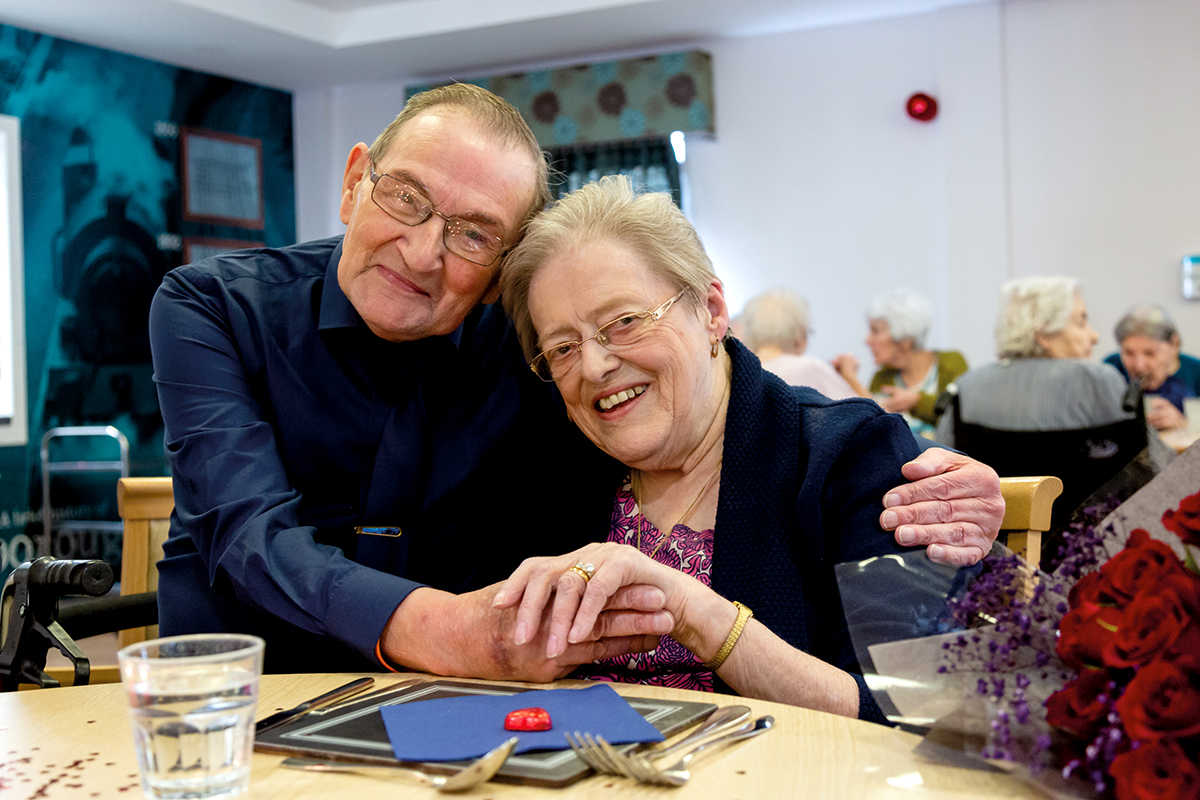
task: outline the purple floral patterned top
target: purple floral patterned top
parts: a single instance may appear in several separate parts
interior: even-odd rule
[[[670,540],[658,546],[664,534],[641,516],[628,477],[615,498],[607,541],[638,547],[640,530],[640,550],[649,556],[658,547],[654,560],[697,578],[703,584],[710,587],[713,549],[713,530],[695,531],[684,525],[676,525]],[[631,654],[601,661],[579,668],[573,677],[629,683],[639,683],[714,692],[714,675],[696,656],[670,637],[663,637],[658,647],[646,653]]]

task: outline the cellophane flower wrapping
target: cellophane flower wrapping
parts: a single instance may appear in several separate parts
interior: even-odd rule
[[[957,570],[931,563],[921,551],[837,566],[838,582],[856,654],[875,697],[891,721],[924,736],[917,752],[936,760],[1010,772],[1055,797],[1162,798],[1200,800],[1200,577],[1194,556],[1200,553],[1200,447],[1191,447],[1153,478],[1137,460],[1074,513],[1052,572],[1040,572],[999,544],[978,566]]]

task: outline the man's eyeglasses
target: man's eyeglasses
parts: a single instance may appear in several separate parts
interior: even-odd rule
[[[583,344],[592,339],[610,350],[616,350],[633,345],[640,341],[677,301],[683,297],[689,289],[685,288],[653,310],[626,313],[599,327],[594,334],[580,341],[569,341],[557,343],[538,354],[532,361],[531,368],[538,377],[548,382],[563,378],[580,365]]]
[[[372,162],[370,172],[370,178],[373,184],[371,196],[376,205],[396,220],[411,227],[418,226],[435,214],[444,220],[443,242],[450,252],[476,265],[486,267],[491,265],[506,252],[503,239],[481,226],[458,217],[449,217],[434,209],[432,202],[416,188],[387,174],[378,174]]]

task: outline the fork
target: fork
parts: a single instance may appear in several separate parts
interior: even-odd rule
[[[705,738],[743,725],[750,717],[751,712],[748,706],[740,705],[731,705],[718,708],[702,726],[670,746],[656,750],[647,750],[639,754],[649,759],[658,759],[686,749]],[[598,745],[586,734],[581,734],[577,731],[573,736],[568,732],[564,734],[569,745],[577,756],[586,764],[599,772],[626,776],[626,772],[619,762],[628,756],[617,751],[618,763],[613,763]]]
[[[625,755],[618,752],[600,736],[592,737],[585,733],[583,737],[584,746],[577,749],[572,745],[575,751],[587,750],[592,757],[597,758],[609,766],[620,769],[620,773],[644,783],[672,786],[682,786],[690,779],[689,764],[699,753],[710,748],[720,748],[764,733],[774,725],[774,719],[770,715],[757,718],[753,725],[747,725],[734,732],[723,735],[698,745],[687,752],[675,763],[666,768],[660,768],[641,755]]]
[[[450,793],[463,792],[487,781],[499,771],[519,741],[519,737],[512,737],[464,768],[448,776],[432,775],[416,769],[402,767],[344,762],[319,761],[297,758],[288,758],[281,763],[281,767],[316,772],[357,773],[393,777],[399,776],[416,780],[433,787],[439,792]]]

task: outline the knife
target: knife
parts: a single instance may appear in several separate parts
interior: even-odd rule
[[[267,717],[255,724],[255,734],[260,734],[266,731],[298,717],[317,707],[327,704],[339,699],[353,695],[371,686],[374,682],[374,677],[362,677],[354,680],[302,703],[291,709],[278,712]]]

